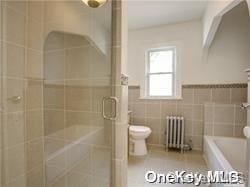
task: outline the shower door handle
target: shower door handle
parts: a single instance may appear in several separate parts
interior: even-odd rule
[[[118,98],[111,96],[107,96],[103,98],[102,101],[102,115],[104,119],[111,120],[111,121],[116,120],[116,116],[117,116],[116,112],[118,100]],[[106,116],[105,109],[105,102],[109,100],[114,102],[114,113],[113,115],[109,117],[110,116]]]

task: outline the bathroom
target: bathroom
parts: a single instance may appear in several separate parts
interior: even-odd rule
[[[208,171],[237,171],[243,173],[245,179],[242,184],[203,183],[198,186],[249,186],[250,130],[249,96],[250,56],[250,2],[238,0],[216,1],[202,0],[198,1],[150,0],[66,0],[51,1],[39,0],[1,0],[0,5],[0,154],[0,187],[102,187],[185,186],[196,186],[191,182],[152,181],[153,173],[166,175],[170,172],[181,171],[206,175]]]

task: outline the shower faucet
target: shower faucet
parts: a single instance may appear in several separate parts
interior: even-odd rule
[[[248,109],[246,108],[250,107],[250,103],[242,103],[241,108],[244,109]]]
[[[20,96],[14,96],[7,99],[8,100],[14,102],[12,103],[17,103],[23,98]]]

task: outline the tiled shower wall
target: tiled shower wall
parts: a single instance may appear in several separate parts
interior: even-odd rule
[[[231,85],[183,85],[182,94],[183,99],[179,100],[151,100],[139,99],[140,88],[137,86],[130,86],[129,91],[129,108],[132,112],[131,120],[131,124],[142,125],[148,126],[152,129],[152,133],[146,143],[158,146],[164,146],[165,138],[166,122],[165,118],[169,115],[175,115],[184,116],[185,120],[185,142],[191,144],[193,149],[202,150],[202,142],[204,131],[204,103],[228,104],[227,108],[222,108],[221,112],[222,117],[232,114],[226,110],[229,108],[232,110],[236,111],[238,123],[234,134],[232,133],[226,135],[239,135],[239,128],[244,125],[245,116],[245,112],[239,109],[239,105],[247,100],[247,89],[245,84],[233,84]],[[235,123],[231,123],[231,126],[227,126],[230,128],[236,126]]]
[[[1,142],[1,153],[3,163],[1,165],[1,181],[0,186],[29,186],[44,187],[44,178],[43,135],[43,3],[31,1],[1,1],[1,21],[0,25],[2,33],[0,38],[1,42],[1,61],[2,67],[1,71],[2,95],[1,106],[3,110],[1,114],[2,119],[0,128],[2,131],[0,136]]]
[[[110,27],[108,31],[102,27],[96,19],[99,15],[99,11],[91,11],[80,1],[0,1],[1,8],[0,13],[0,47],[1,95],[1,109],[4,109],[1,113],[0,136],[0,186],[44,187],[47,178],[58,171],[54,171],[46,175],[45,169],[44,144],[44,135],[54,132],[59,128],[64,128],[64,114],[60,110],[64,107],[72,111],[68,113],[70,124],[79,124],[88,122],[92,124],[102,124],[100,109],[100,98],[104,95],[108,94],[103,86],[104,80],[110,80],[110,65],[108,66],[104,63],[99,64],[98,68],[82,72],[80,68],[73,69],[69,69],[68,80],[69,86],[60,83],[65,78],[57,78],[65,71],[56,67],[51,69],[53,77],[48,78],[51,85],[46,85],[48,81],[44,81],[44,55],[44,44],[47,34],[53,31],[57,31],[71,33],[76,33],[83,36],[89,36],[94,42],[101,52],[107,52],[110,47]],[[91,163],[102,163],[100,164],[95,164],[94,173],[98,173],[98,177],[88,177],[88,181],[91,180],[97,183],[103,180],[97,180],[104,178],[103,174],[107,174],[110,169],[111,150],[102,152],[97,148],[93,148],[91,154]],[[77,72],[84,76],[91,72],[95,81],[90,82],[97,87],[91,87],[91,92],[89,91],[84,80],[76,76]],[[55,50],[50,63],[62,62],[57,57],[62,57],[60,52]],[[51,86],[53,94],[48,97],[43,94],[43,82],[47,87]],[[71,54],[74,58],[71,63],[79,63],[76,58],[87,53],[75,53],[71,49]],[[48,130],[48,126],[44,126],[44,108],[46,113],[53,111],[45,123],[51,125]],[[106,21],[110,20],[111,13],[109,8],[102,17]],[[85,118],[81,115],[83,110],[92,114]],[[109,129],[104,132],[110,139],[112,131]],[[63,88],[67,88],[68,94],[60,95]],[[84,95],[80,95],[84,89],[84,94],[94,96],[90,99]],[[70,98],[66,104],[62,98],[66,97]],[[100,56],[94,54],[95,59]],[[63,64],[62,68],[69,68]],[[77,179],[81,180],[83,177],[76,177]],[[98,143],[102,141],[102,139],[98,139]],[[108,177],[106,176],[107,181],[109,185]],[[103,72],[107,73],[105,75],[101,74]],[[46,102],[43,102],[45,96]],[[109,77],[105,77],[108,73]],[[74,45],[75,40],[71,45]]]
[[[47,38],[45,45],[45,63],[44,67],[45,77],[44,91],[45,123],[45,135],[48,135],[62,129],[75,125],[96,126],[103,126],[104,120],[101,114],[101,108],[102,98],[105,96],[111,95],[110,80],[110,75],[111,63],[107,56],[104,55],[88,42],[85,37],[73,34],[66,34],[58,32],[51,32]]]

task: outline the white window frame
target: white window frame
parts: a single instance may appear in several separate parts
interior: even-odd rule
[[[149,97],[153,98],[160,97],[173,98],[175,95],[175,86],[176,88],[175,80],[176,80],[175,76],[176,72],[175,68],[176,64],[176,47],[174,46],[169,47],[157,48],[149,49],[147,50],[146,73],[146,81],[147,85],[146,86],[146,96]],[[164,72],[150,73],[150,53],[153,52],[159,52],[162,51],[172,51],[173,53],[172,70],[173,68],[172,72]],[[166,74],[164,75],[171,74],[172,76],[172,95],[167,96],[167,95],[164,96],[150,95],[149,90],[150,92],[150,88],[149,79],[150,75],[160,75],[162,74]]]
[[[178,99],[176,100],[182,99],[181,94],[181,76],[180,72],[181,66],[180,68],[181,60],[181,44],[178,42],[172,42],[170,43],[150,45],[144,45],[144,52],[145,56],[144,65],[144,76],[141,83],[140,98],[141,99],[168,99],[166,100]],[[173,91],[172,96],[150,96],[149,93],[149,63],[150,65],[149,58],[149,52],[154,51],[160,51],[163,50],[174,50],[173,71],[174,72],[167,72],[168,73],[172,73],[173,75],[173,82],[172,87],[173,85]],[[161,74],[159,73],[151,73],[154,74]],[[161,72],[165,74],[166,72]]]

